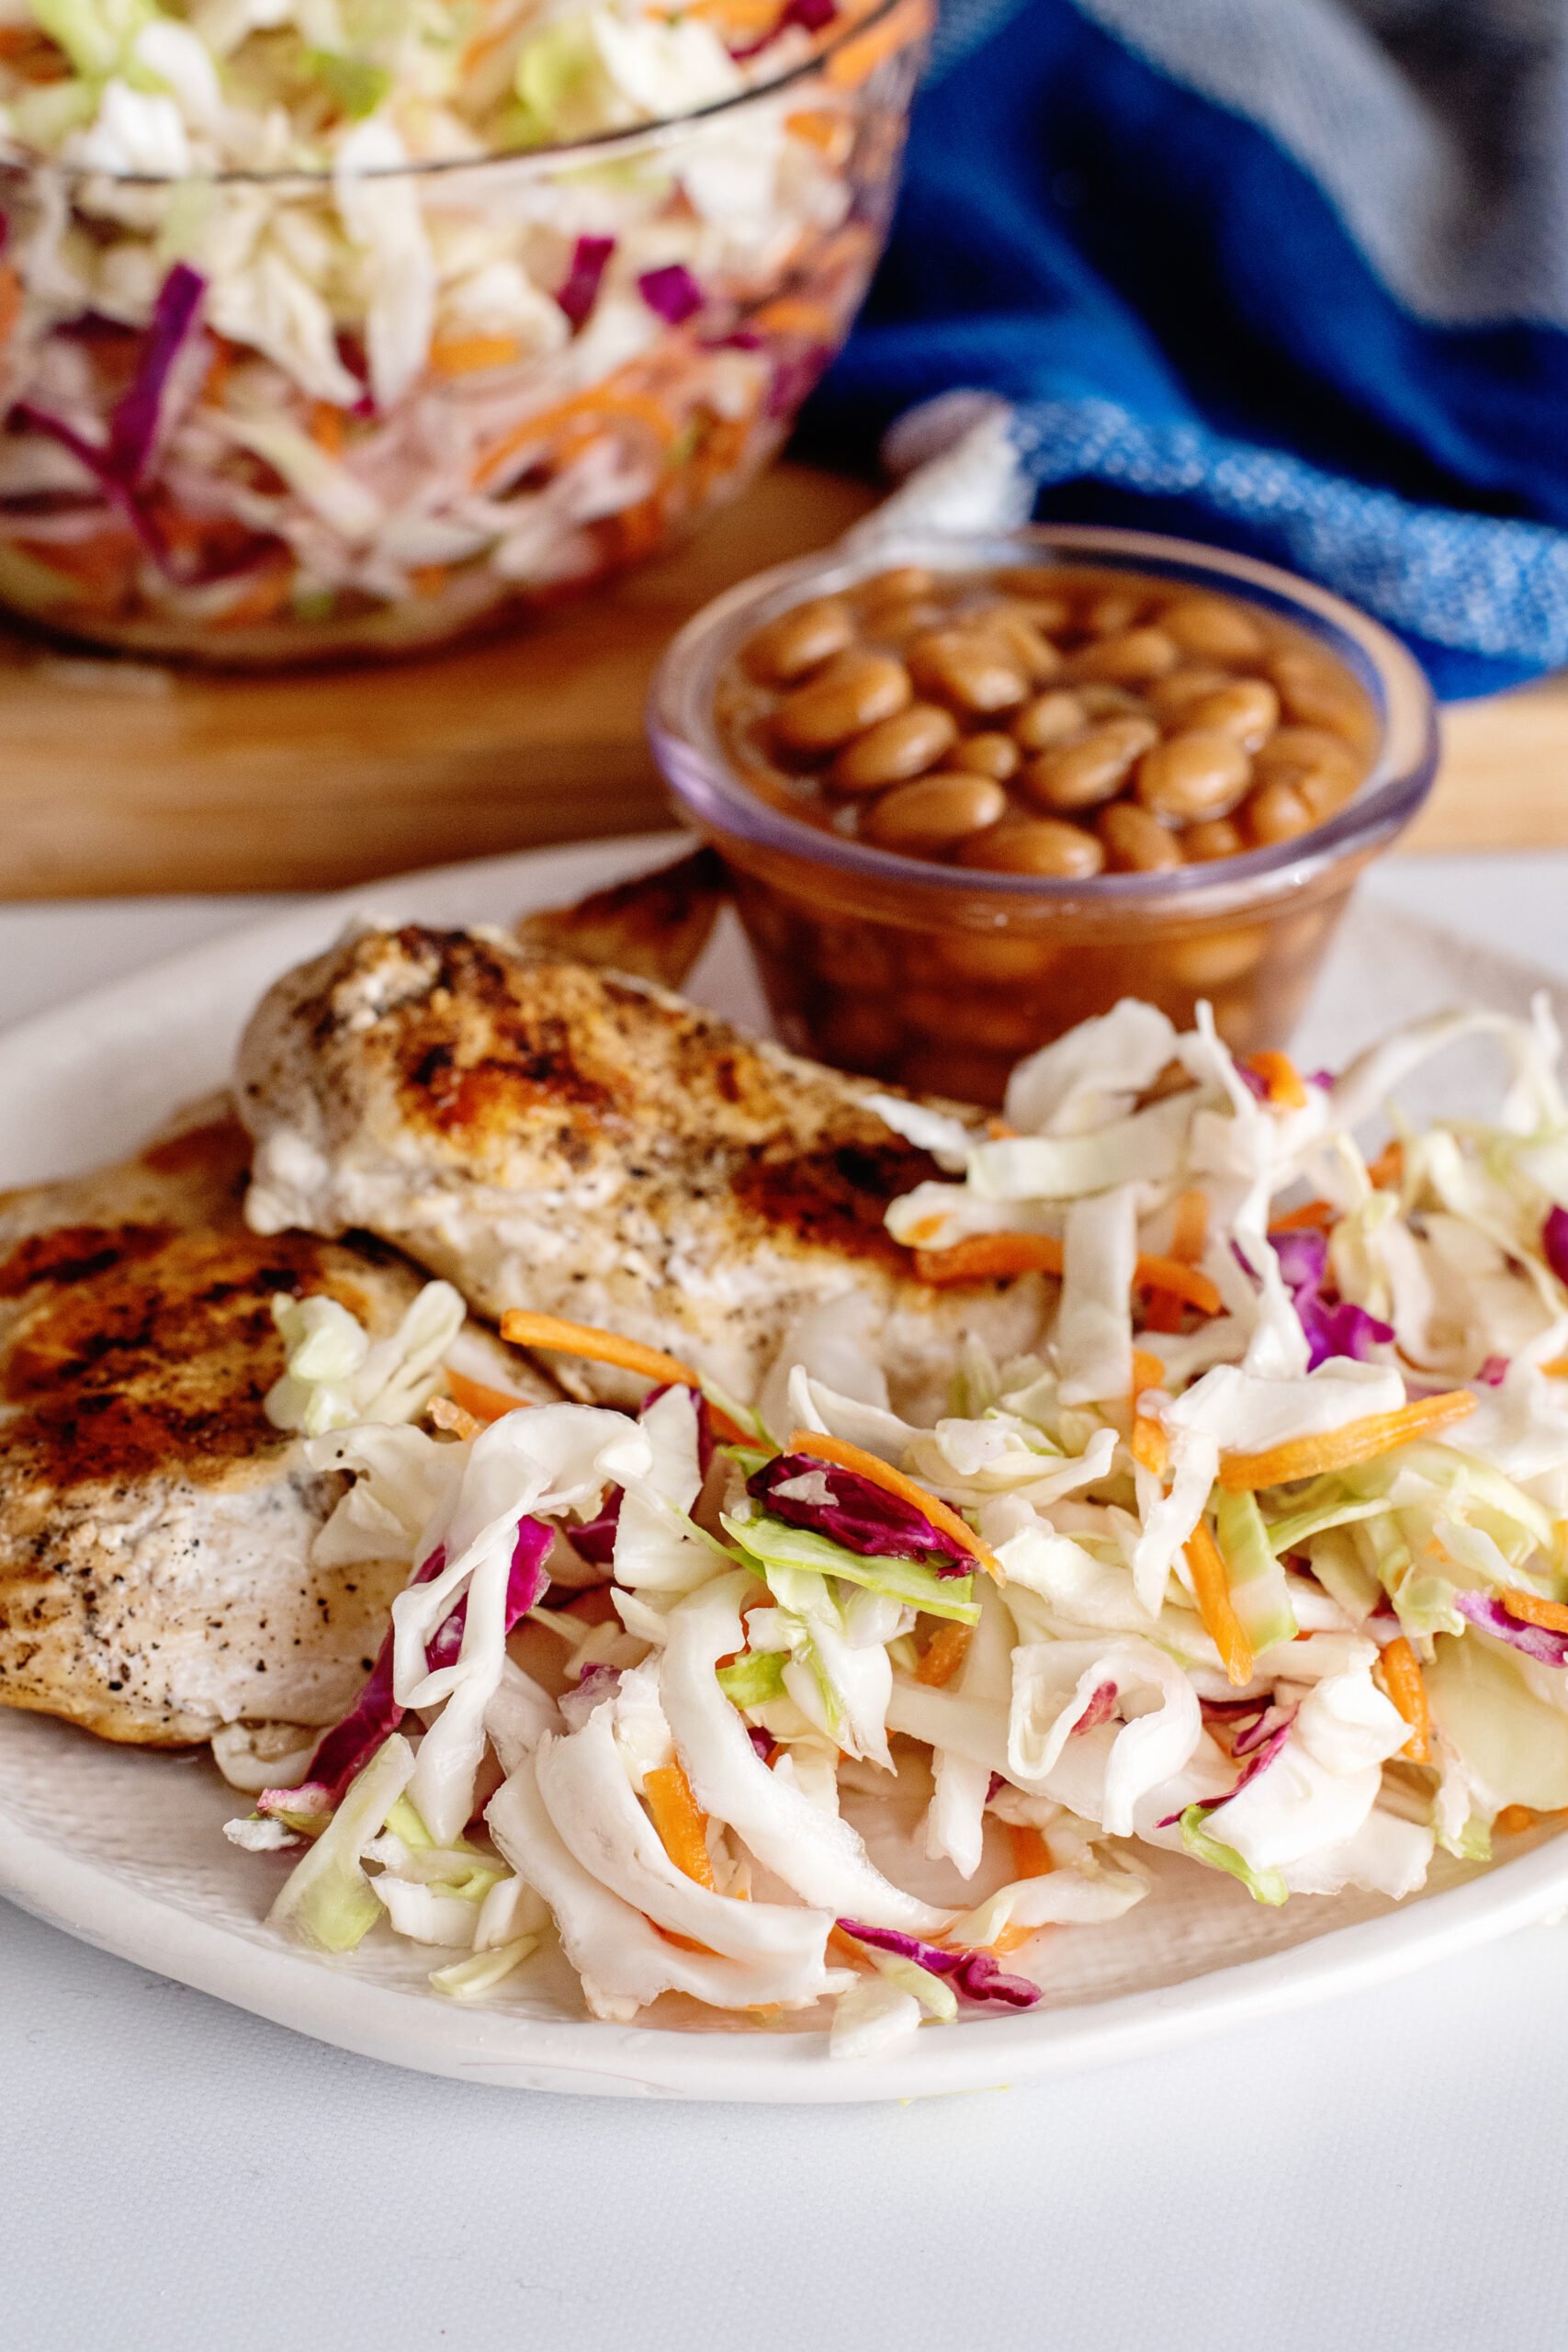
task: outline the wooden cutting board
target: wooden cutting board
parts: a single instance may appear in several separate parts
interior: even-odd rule
[[[569,839],[641,830],[660,820],[664,797],[641,730],[647,684],[663,644],[690,613],[726,586],[763,566],[827,544],[867,509],[873,492],[840,476],[781,465],[688,548],[581,604],[561,605],[497,641],[410,663],[269,678],[221,677],[63,653],[0,631],[0,898],[334,888],[383,874]],[[1568,845],[1568,680],[1450,712],[1445,775],[1408,846],[1428,849]]]

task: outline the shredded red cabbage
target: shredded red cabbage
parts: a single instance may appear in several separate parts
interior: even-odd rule
[[[1041,1997],[1041,1988],[1027,1979],[1002,1973],[994,1954],[983,1949],[947,1950],[897,1930],[867,1926],[841,1918],[836,1924],[843,1933],[864,1944],[893,1953],[952,1982],[962,1997],[976,2005],[993,2005],[1022,2009],[1036,2005]]]
[[[107,442],[100,445],[89,439],[64,419],[28,401],[17,402],[12,413],[25,427],[46,435],[69,451],[96,480],[106,495],[123,513],[144,548],[164,571],[170,571],[169,548],[155,520],[138,495],[155,450],[171,370],[194,327],[206,286],[204,277],[181,262],[168,271],[158,294],[134,379],[112,413]]]
[[[1096,1687],[1083,1713],[1073,1726],[1070,1736],[1077,1736],[1086,1733],[1110,1719],[1114,1712],[1119,1693],[1117,1683],[1108,1680]]]
[[[1568,1210],[1554,1204],[1545,1218],[1542,1229],[1542,1247],[1548,1264],[1560,1281],[1568,1285]]]
[[[1509,1361],[1506,1357],[1497,1354],[1487,1355],[1481,1364],[1475,1376],[1480,1383],[1496,1387],[1502,1384],[1509,1368]]]
[[[575,332],[583,325],[595,304],[602,278],[617,241],[613,237],[580,236],[576,242],[571,266],[555,299]]]
[[[607,1491],[602,1509],[592,1520],[566,1531],[570,1545],[590,1566],[612,1566],[624,1489],[615,1486]],[[705,1479],[716,1447],[711,1411],[706,1396],[699,1390],[688,1390],[695,1408],[697,1425],[697,1462],[700,1475]],[[638,1408],[638,1419],[676,1383],[664,1383],[648,1391]]]
[[[1292,1711],[1286,1714],[1247,1757],[1245,1766],[1235,1784],[1221,1796],[1199,1801],[1196,1809],[1205,1815],[1212,1815],[1233,1800],[1275,1761],[1288,1739],[1293,1719]],[[1167,1828],[1179,1823],[1189,1807],[1181,1807],[1157,1821],[1156,1827]],[[1232,1754],[1243,1753],[1243,1742],[1238,1740]]]
[[[679,325],[703,308],[705,297],[694,274],[682,264],[672,264],[640,274],[637,281],[639,293],[649,309],[668,324]]]
[[[186,263],[176,263],[167,274],[157,297],[134,380],[115,408],[110,423],[107,460],[130,489],[139,489],[155,452],[167,386],[175,363],[194,328],[206,289],[206,280]]]
[[[347,1787],[402,1721],[405,1711],[393,1698],[393,1633],[389,1626],[368,1678],[352,1711],[323,1736],[312,1758],[304,1782],[295,1789],[265,1791],[256,1806],[260,1812],[325,1811],[336,1806]],[[527,1516],[520,1521],[509,1574],[505,1608],[505,1629],[508,1633],[542,1597],[549,1580],[544,1567],[555,1534],[552,1526]],[[467,1611],[466,1594],[444,1621],[427,1646],[426,1662],[431,1671],[453,1663],[460,1649]],[[412,1575],[410,1587],[431,1581],[441,1574],[446,1564],[446,1547],[438,1546]]]
[[[761,1466],[748,1481],[747,1492],[786,1523],[822,1534],[861,1556],[908,1559],[931,1567],[939,1576],[968,1575],[974,1567],[973,1556],[952,1536],[912,1505],[857,1472],[800,1453],[784,1453]],[[824,1481],[832,1500],[818,1503],[779,1491],[796,1479],[813,1475]]]
[[[1314,1230],[1290,1230],[1269,1234],[1269,1238],[1309,1345],[1309,1370],[1336,1356],[1369,1362],[1373,1347],[1393,1340],[1393,1329],[1359,1306],[1339,1300],[1326,1302],[1321,1295],[1327,1277],[1327,1238]]]
[[[1490,1633],[1539,1663],[1559,1668],[1568,1665],[1568,1635],[1516,1618],[1493,1595],[1479,1590],[1455,1592],[1455,1606],[1472,1623]]]
[[[756,1752],[765,1764],[771,1760],[775,1744],[771,1735],[760,1726],[750,1725],[748,1729],[748,1735]]]

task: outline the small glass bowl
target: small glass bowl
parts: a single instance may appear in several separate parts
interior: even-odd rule
[[[712,602],[672,640],[655,680],[649,705],[650,741],[680,812],[724,854],[781,1035],[797,1050],[920,1091],[995,1104],[1018,1057],[1127,995],[1155,1002],[1184,1027],[1205,998],[1225,1041],[1241,1055],[1286,1044],[1359,875],[1416,817],[1436,774],[1438,746],[1435,702],[1420,668],[1388,630],[1333,594],[1264,563],[1177,539],[1113,528],[1045,526],[996,534],[873,536],[764,572]],[[849,589],[870,575],[905,563],[960,573],[1055,561],[1143,572],[1249,603],[1308,633],[1348,667],[1370,698],[1379,726],[1374,759],[1359,792],[1329,820],[1288,842],[1172,871],[1054,880],[922,862],[817,827],[762,799],[734,769],[715,721],[716,687],[737,650],[760,626],[805,599]]]
[[[343,189],[331,171],[154,178],[0,155],[0,237],[17,308],[0,397],[0,606],[55,633],[127,652],[253,669],[424,651],[525,607],[581,591],[676,544],[744,488],[783,443],[805,398],[844,340],[884,244],[930,15],[929,0],[871,0],[841,17],[807,60],[718,104],[682,117],[568,144],[366,173],[355,201],[413,220],[428,248],[430,328],[421,364],[376,382],[381,288],[372,246],[346,238]],[[121,480],[111,468],[127,394],[158,361],[159,330],[142,319],[174,254],[205,284],[135,478]],[[231,254],[251,251],[262,221],[275,245],[337,255],[316,332],[258,328]],[[527,294],[520,323],[485,310],[479,283]],[[695,207],[688,189],[733,184],[739,170],[750,202]],[[274,333],[294,351],[288,367],[274,355]]]

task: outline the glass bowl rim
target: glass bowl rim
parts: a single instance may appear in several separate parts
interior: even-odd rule
[[[580,159],[612,160],[621,153],[648,144],[671,145],[691,126],[705,125],[776,95],[818,72],[851,42],[908,6],[910,0],[876,0],[873,8],[840,27],[809,56],[775,76],[691,110],[625,129],[590,134],[579,139],[515,151],[491,150],[478,155],[412,160],[353,173],[355,182],[428,180],[454,175],[509,168],[518,172],[566,168]],[[174,190],[190,186],[318,189],[332,188],[341,176],[337,167],[290,167],[266,172],[238,170],[174,175],[116,172],[0,147],[0,177],[56,178],[78,185],[93,180],[111,187]],[[913,11],[922,21],[911,29],[911,40],[929,31],[929,9],[918,0]]]
[[[653,677],[647,707],[648,730],[657,761],[682,811],[699,826],[762,850],[942,902],[990,897],[998,908],[1183,906],[1197,915],[1213,900],[1249,895],[1248,885],[1299,887],[1344,857],[1376,849],[1411,821],[1430,790],[1438,762],[1438,710],[1432,689],[1416,659],[1389,629],[1344,598],[1278,566],[1195,540],[1109,526],[1043,523],[961,531],[858,526],[833,546],[750,576],[704,606],[671,641]],[[1101,555],[1122,569],[1157,568],[1285,615],[1325,641],[1373,692],[1382,732],[1376,762],[1349,803],[1325,822],[1283,842],[1174,870],[1060,879],[919,861],[818,827],[773,806],[741,781],[725,753],[704,688],[751,628],[813,593],[825,594],[905,561],[953,570],[1003,564],[1040,548],[1087,562]]]

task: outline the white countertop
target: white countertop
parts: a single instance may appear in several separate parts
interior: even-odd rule
[[[0,1903],[1,2342],[22,2352],[393,2352],[447,2344],[457,2352],[666,2352],[866,2348],[1186,2352],[1247,2340],[1270,2352],[1531,2352],[1566,2340],[1558,2260],[1563,2178],[1559,2100],[1568,2103],[1567,1930],[1541,1928],[1381,1990],[1167,2056],[1043,2087],[889,2109],[761,2109],[604,2102],[504,2092],[400,2073],[314,2044],[68,1939]],[[227,927],[277,902],[189,899],[0,909],[0,1023]],[[1568,974],[1568,859],[1543,856],[1395,864],[1376,877],[1380,896]]]

